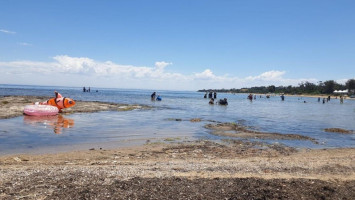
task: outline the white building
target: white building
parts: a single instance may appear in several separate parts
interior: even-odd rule
[[[339,94],[348,94],[349,92],[349,90],[347,89],[345,90],[336,90],[332,93]]]

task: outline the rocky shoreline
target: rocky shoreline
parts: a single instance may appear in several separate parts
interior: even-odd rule
[[[290,134],[285,136],[277,134],[253,131],[237,124],[215,122],[206,126],[216,135],[233,134],[232,139],[215,142],[206,140],[164,143],[148,142],[144,145],[133,147],[123,147],[116,149],[101,148],[50,154],[28,154],[0,156],[0,199],[355,199],[355,148],[333,149],[297,149],[277,144],[268,144],[261,142],[254,142],[247,139],[258,136],[269,138],[287,137],[289,139],[311,140],[313,139]],[[13,97],[0,97],[0,114],[3,108],[9,111],[0,117],[4,119],[21,115],[24,105],[37,101],[43,101],[47,97]],[[105,110],[113,110],[122,111],[145,108],[139,105],[126,105],[96,102],[78,102],[76,107],[65,110],[63,114],[85,111],[94,112]],[[201,119],[194,119],[190,122],[197,122]]]
[[[0,98],[0,119],[4,119],[16,117],[23,115],[24,106],[33,104],[35,102],[43,102],[53,97],[29,96],[5,96]],[[81,113],[85,112],[86,113],[104,111],[128,111],[136,109],[148,109],[148,106],[123,104],[103,102],[93,101],[76,101],[76,105],[74,107],[63,109],[61,114]]]

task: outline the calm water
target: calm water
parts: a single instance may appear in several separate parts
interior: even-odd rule
[[[257,97],[253,102],[248,101],[245,94],[227,94],[219,93],[217,98],[228,98],[229,106],[208,105],[208,100],[203,98],[204,93],[177,91],[156,91],[164,99],[160,102],[152,102],[149,95],[154,91],[92,88],[90,93],[83,93],[81,88],[0,85],[0,96],[7,95],[25,95],[48,96],[54,95],[54,89],[63,95],[77,100],[100,101],[120,103],[149,105],[154,108],[149,110],[137,110],[125,112],[109,112],[85,113],[37,118],[25,116],[9,119],[0,120],[0,154],[28,152],[35,151],[39,149],[75,149],[86,144],[97,147],[106,145],[119,146],[134,143],[143,143],[147,140],[155,141],[174,138],[178,141],[206,138],[211,139],[220,139],[219,137],[213,136],[203,126],[209,120],[225,122],[239,122],[258,130],[267,132],[290,133],[305,135],[315,138],[320,143],[316,145],[308,141],[269,140],[270,143],[276,142],[297,147],[318,148],[349,147],[355,147],[355,136],[324,132],[323,128],[339,128],[355,130],[355,100],[344,100],[344,104],[340,104],[338,99],[333,99],[329,102],[324,104],[317,102],[316,98],[302,97],[286,97],[285,101],[281,101],[279,95],[269,99]],[[192,118],[200,118],[205,121],[198,123],[188,121]],[[168,120],[170,119],[182,119],[182,121]]]

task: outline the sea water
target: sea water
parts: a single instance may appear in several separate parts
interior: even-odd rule
[[[225,106],[208,104],[209,99],[203,98],[204,93],[189,91],[154,91],[162,97],[162,101],[152,101],[150,97],[153,90],[91,88],[91,92],[83,92],[82,88],[72,87],[30,86],[16,85],[0,85],[0,96],[13,95],[54,96],[54,91],[59,91],[63,96],[85,101],[98,101],[129,104],[149,105],[152,109],[139,109],[131,111],[109,111],[93,113],[78,113],[36,119],[26,116],[0,120],[0,154],[29,152],[41,149],[53,150],[64,149],[79,149],[83,146],[87,147],[92,146],[99,148],[122,146],[135,143],[140,144],[145,142],[160,141],[180,141],[204,139],[217,140],[226,138],[212,135],[210,131],[203,126],[212,121],[241,123],[257,131],[277,133],[305,135],[317,139],[318,145],[310,141],[288,140],[261,140],[270,143],[278,143],[301,148],[320,148],[355,147],[355,139],[354,134],[342,134],[325,132],[324,128],[340,128],[348,130],[355,130],[355,100],[345,99],[342,105],[339,100],[333,98],[324,104],[315,98],[305,97],[286,96],[284,101],[277,95],[267,98],[258,96],[252,101],[247,100],[247,94],[237,94],[217,93],[217,99],[227,98],[229,105]],[[194,118],[201,118],[201,122],[189,122]]]

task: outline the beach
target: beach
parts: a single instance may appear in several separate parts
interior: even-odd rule
[[[283,0],[263,1],[82,1],[32,1],[1,1],[0,26],[0,200],[116,200],[150,199],[165,200],[271,200],[275,199],[308,200],[355,200],[355,58],[354,1],[287,1]]]
[[[270,144],[249,140],[254,137],[282,137],[278,134],[250,131],[244,127],[234,124],[211,122],[209,127],[216,134],[232,134],[230,130],[234,130],[241,134],[229,139],[225,139],[217,142],[208,140],[186,141],[167,139],[163,142],[157,142],[148,140],[142,145],[116,148],[107,148],[104,143],[98,146],[89,147],[85,150],[74,150],[56,153],[46,153],[8,154],[0,157],[0,199],[303,199],[355,199],[355,148],[339,148],[313,149],[289,147],[281,144]],[[94,112],[107,110],[121,112],[128,112],[137,108],[141,109],[143,105],[132,105],[98,102],[86,102],[82,101],[72,108],[63,111],[64,115],[83,111]],[[30,102],[41,101],[47,97],[18,97],[9,96],[0,98],[1,108],[8,112],[0,117],[5,119],[17,116],[21,116],[23,107]],[[302,140],[308,140],[312,142],[312,138],[302,137],[292,134],[286,135],[287,139]],[[191,123],[196,123],[200,119],[191,119]]]
[[[219,144],[207,141],[179,144],[147,144],[142,146],[116,149],[95,149],[54,154],[30,155],[13,155],[0,157],[0,199],[150,199],[257,199],[261,198],[274,199],[353,199],[355,194],[354,165],[355,149],[303,150],[299,151],[281,146],[272,146],[262,149],[256,148],[255,144],[236,141],[229,141],[224,144]]]

